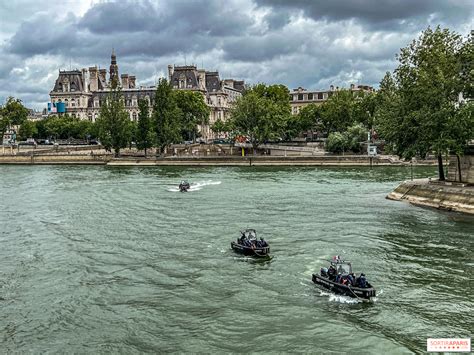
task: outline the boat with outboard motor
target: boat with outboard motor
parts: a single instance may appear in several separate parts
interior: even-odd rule
[[[335,256],[332,260],[327,260],[330,264],[329,268],[321,268],[320,274],[312,274],[312,280],[314,283],[335,293],[366,301],[376,296],[376,291],[366,279],[364,273],[361,273],[359,277],[356,277],[352,271],[352,265],[350,261],[341,260],[339,256]]]
[[[247,229],[240,232],[240,237],[235,241],[231,241],[231,248],[235,251],[242,254],[249,256],[265,257],[269,256],[270,251],[270,247],[266,241],[261,237],[259,241],[257,238],[256,229]]]
[[[187,192],[189,188],[190,190],[190,183],[184,180],[179,184],[179,188],[180,192]]]

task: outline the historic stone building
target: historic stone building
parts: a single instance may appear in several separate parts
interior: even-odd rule
[[[329,97],[339,90],[339,87],[335,87],[331,85],[329,90],[323,90],[309,91],[301,87],[290,92],[290,100],[291,112],[295,115],[299,113],[302,108],[310,104],[321,104],[326,101],[327,101]],[[372,92],[374,91],[373,87],[365,85],[357,85],[351,84],[350,89],[353,93],[362,92]]]
[[[119,79],[124,98],[125,106],[131,120],[136,121],[139,113],[138,104],[139,99],[146,99],[152,107],[154,102],[156,87],[136,87],[136,77],[128,74],[119,74],[119,69],[114,51],[111,56],[111,63],[109,69],[109,75],[107,79],[107,70],[94,67],[85,68],[81,70],[61,71],[50,94],[52,106],[62,106],[57,103],[64,103],[65,112],[74,117],[94,121],[98,118],[101,105],[105,101],[110,90],[111,79]],[[209,72],[194,66],[168,66],[169,80],[175,90],[189,90],[201,92],[206,103],[211,109],[209,124],[199,128],[204,139],[209,139],[215,137],[209,126],[218,119],[227,120],[229,116],[229,110],[233,102],[241,95],[244,88],[244,82],[230,79],[220,80],[218,72]],[[50,112],[55,112],[53,108]]]
[[[231,79],[221,80],[217,71],[207,71],[200,69],[193,65],[189,66],[176,66],[168,65],[168,79],[175,90],[188,90],[202,93],[204,99],[211,110],[209,120],[209,124],[200,128],[201,134],[206,138],[216,137],[210,129],[211,125],[218,120],[226,121],[230,116],[229,111],[235,101],[241,96],[244,89],[244,81],[238,81]]]

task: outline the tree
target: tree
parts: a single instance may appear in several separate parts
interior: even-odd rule
[[[367,134],[368,134],[367,130],[361,123],[357,123],[347,129],[347,130],[344,134],[346,142],[347,149],[348,149],[356,153],[361,153],[361,143],[367,141]]]
[[[460,107],[458,103],[459,94],[465,90],[463,75],[461,55],[463,44],[461,36],[448,30],[437,27],[434,31],[430,27],[425,31],[407,47],[403,48],[398,56],[399,64],[392,76],[387,74],[381,84],[380,107],[376,110],[377,122],[383,136],[394,148],[398,155],[409,159],[416,155],[424,156],[430,152],[434,152],[438,158],[439,181],[445,180],[442,155],[455,147],[464,147],[467,143],[466,135],[456,135],[466,123],[458,119]]]
[[[226,125],[221,119],[217,119],[210,127],[213,132],[218,136],[220,136],[220,133],[225,132],[226,132]]]
[[[326,149],[330,152],[335,153],[339,153],[343,152],[348,149],[347,148],[347,142],[346,137],[341,133],[337,132],[334,132],[330,133],[326,142]]]
[[[287,121],[286,134],[287,138],[293,138],[298,136],[301,132],[305,132],[312,129],[321,130],[321,106],[314,104],[309,104],[301,109],[301,111],[296,115],[290,116]]]
[[[198,125],[202,126],[208,123],[209,119],[210,109],[206,104],[203,95],[199,92],[179,90],[173,92],[176,98],[177,105],[182,112],[182,136],[184,140],[191,140],[195,141],[195,138],[198,131]]]
[[[144,150],[145,158],[147,155],[147,149],[152,147],[155,140],[155,136],[152,123],[149,112],[149,108],[148,101],[141,98],[138,102],[139,110],[137,132],[137,139],[136,143],[137,145],[137,149]]]
[[[118,85],[116,80],[113,80],[107,98],[101,107],[97,123],[99,130],[99,137],[102,145],[109,151],[113,148],[117,158],[120,154],[120,149],[125,148],[129,140],[129,116],[124,107],[123,96],[119,85]]]
[[[231,113],[231,123],[237,132],[248,137],[254,149],[260,144],[269,140],[280,138],[284,135],[287,122],[290,115],[289,93],[287,88],[281,85],[277,85],[267,86],[263,84],[258,85],[246,91],[242,97],[238,99]]]
[[[21,125],[19,131],[19,140],[25,140],[28,138],[34,137],[38,132],[35,122],[27,120],[25,120]]]
[[[153,123],[156,134],[156,144],[162,154],[167,146],[175,142],[180,141],[181,124],[182,116],[182,112],[178,107],[176,101],[176,97],[173,93],[171,85],[164,78],[160,78],[156,91],[153,112]]]
[[[354,123],[353,112],[354,96],[351,90],[338,90],[333,93],[325,103],[321,106],[321,121],[323,132],[327,135],[333,132],[343,132]]]
[[[0,137],[2,137],[6,130],[13,126],[20,125],[27,120],[28,113],[28,109],[24,107],[20,99],[16,99],[12,97],[8,97],[5,104],[0,108]]]

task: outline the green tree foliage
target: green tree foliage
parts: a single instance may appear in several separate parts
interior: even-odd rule
[[[130,141],[130,127],[129,116],[124,106],[123,97],[120,87],[115,80],[112,84],[110,91],[100,109],[99,117],[97,121],[99,136],[102,145],[109,151],[113,149],[117,158],[120,154],[120,149],[125,148]]]
[[[4,105],[0,107],[0,138],[3,137],[4,132],[11,126],[21,125],[25,121],[27,120],[28,113],[28,109],[24,107],[20,99],[16,99],[12,97],[8,97]]]
[[[176,142],[181,141],[181,132],[182,112],[178,106],[176,101],[176,97],[173,92],[170,84],[163,78],[160,77],[156,92],[152,118],[154,127],[156,134],[156,145],[160,148],[160,152],[163,153],[165,148],[169,145]]]
[[[58,116],[50,116],[46,119],[35,122],[37,130],[33,136],[34,138],[53,139],[67,139],[71,138],[78,139],[86,139],[98,136],[96,124],[87,120],[81,120],[78,118],[74,118],[68,115],[62,115]]]
[[[18,139],[21,140],[25,140],[29,138],[37,136],[38,130],[36,126],[36,122],[25,120],[21,125],[19,131],[19,135]]]
[[[339,132],[333,132],[329,134],[326,144],[326,148],[329,152],[336,153],[340,153],[346,151],[351,151],[357,153],[361,153],[361,144],[367,141],[367,129],[361,123],[357,123],[350,127],[343,133]]]
[[[458,135],[470,121],[469,115],[460,115],[458,111],[463,108],[458,103],[459,94],[467,89],[463,77],[463,53],[468,52],[462,40],[461,36],[448,30],[437,27],[435,30],[428,28],[408,46],[402,49],[398,57],[399,65],[392,76],[387,74],[380,84],[379,106],[376,111],[377,125],[385,139],[390,143],[397,154],[405,158],[410,158],[416,155],[424,156],[428,153],[433,151],[438,156],[439,174],[439,180],[445,180],[442,159],[442,155],[451,150],[465,146],[467,142],[466,137],[473,135],[473,128],[467,130],[467,134]]]
[[[204,125],[208,123],[209,119],[210,109],[206,104],[202,93],[191,91],[178,90],[173,92],[176,98],[177,105],[182,112],[181,133],[183,140],[195,140],[195,138],[198,133],[198,125]]]
[[[321,106],[321,121],[323,132],[328,135],[333,132],[343,132],[354,123],[353,113],[354,97],[353,93],[349,90],[340,90],[333,92],[332,96]]]
[[[287,121],[286,134],[286,138],[290,139],[298,136],[302,132],[308,131],[312,129],[321,130],[321,105],[309,104],[301,109],[298,115],[293,115],[289,117]]]
[[[254,148],[266,141],[276,139],[282,137],[285,133],[287,122],[290,116],[289,91],[284,85],[275,85],[267,86],[264,84],[259,84],[249,89],[238,99],[232,111],[231,125],[235,129],[237,133],[247,136]]]
[[[146,158],[147,154],[147,149],[152,147],[155,140],[155,133],[153,129],[152,121],[150,115],[148,101],[141,98],[138,102],[139,110],[137,132],[137,141],[136,139],[137,148],[144,151]]]
[[[347,142],[346,138],[342,133],[338,132],[334,132],[330,133],[326,142],[326,148],[329,152],[336,153],[341,153],[347,150]]]
[[[348,129],[344,134],[345,140],[346,138],[346,143],[347,149],[352,151],[356,153],[361,153],[361,144],[367,141],[368,136],[368,132],[365,126],[361,123],[357,123],[352,126],[348,128]]]

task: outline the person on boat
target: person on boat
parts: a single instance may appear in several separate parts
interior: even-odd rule
[[[360,277],[358,278],[357,279],[356,283],[358,287],[362,288],[366,288],[367,286],[367,281],[364,273],[361,273]]]
[[[328,277],[330,280],[334,280],[336,277],[336,269],[332,266],[334,265],[330,265],[330,266],[327,272]]]
[[[351,274],[347,275],[347,279],[350,286],[354,285],[355,281],[355,277],[353,273],[349,273]]]

